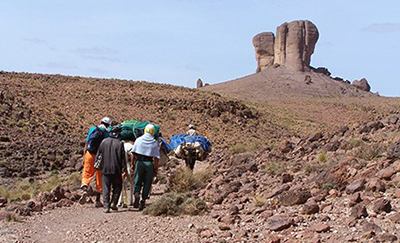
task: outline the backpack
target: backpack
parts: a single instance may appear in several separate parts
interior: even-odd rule
[[[89,135],[89,137],[87,145],[87,151],[93,154],[96,154],[102,141],[104,138],[105,133],[103,130],[96,126],[95,130]]]
[[[134,131],[134,125],[139,121],[135,120],[127,120],[129,121],[125,121],[120,125],[118,126],[121,126],[121,131],[119,139],[122,140],[131,141],[135,141]]]
[[[154,138],[157,139],[159,138],[161,134],[160,133],[160,125],[154,124],[155,123],[145,122],[138,122],[134,124],[134,128],[133,132],[136,139],[144,134],[145,127],[149,124],[151,124],[155,127],[155,131]]]

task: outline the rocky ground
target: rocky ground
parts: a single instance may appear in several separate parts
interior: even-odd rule
[[[320,98],[310,97],[256,101],[261,97],[255,93],[251,102],[225,98],[215,93],[165,85],[117,80],[107,80],[51,75],[2,73],[0,85],[0,185],[0,241],[7,242],[116,242],[123,241],[176,242],[399,242],[400,214],[400,121],[398,100],[371,95],[367,98]],[[88,128],[106,114],[118,121],[135,118],[160,123],[165,138],[184,131],[188,123],[198,124],[199,131],[213,142],[215,148],[207,161],[196,165],[196,171],[209,164],[210,177],[202,187],[191,192],[207,203],[207,211],[200,216],[150,217],[129,209],[121,209],[118,213],[104,215],[100,209],[94,209],[91,204],[81,205],[77,203],[81,193],[77,189],[81,167],[83,141]],[[176,168],[176,160],[171,160],[171,164],[161,171],[162,181],[149,202],[153,204],[164,192],[164,188]]]
[[[25,218],[22,223],[0,223],[0,242],[134,242],[197,242],[201,241],[200,233],[205,227],[216,228],[217,223],[212,220],[210,216],[154,217],[144,215],[135,209],[131,208],[122,208],[117,212],[113,212],[109,214],[104,214],[102,208],[94,208],[92,204],[81,205],[77,203],[76,204],[52,210],[46,210],[39,213],[33,213],[33,216]],[[159,196],[151,196],[150,203],[157,200]],[[154,193],[160,193],[155,188]]]

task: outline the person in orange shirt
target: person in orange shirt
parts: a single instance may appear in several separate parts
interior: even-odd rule
[[[83,163],[84,167],[82,172],[81,189],[83,190],[83,194],[79,202],[82,204],[86,203],[88,192],[87,193],[88,187],[96,172],[96,198],[95,207],[102,207],[103,205],[100,200],[100,196],[102,192],[102,177],[101,170],[96,170],[94,167],[96,154],[103,139],[109,136],[107,129],[111,123],[111,119],[105,116],[101,121],[100,125],[91,128],[88,133],[84,150],[84,156]]]

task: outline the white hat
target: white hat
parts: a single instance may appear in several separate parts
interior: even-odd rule
[[[103,118],[102,118],[101,122],[109,125],[111,124],[111,119],[109,117],[105,117]]]

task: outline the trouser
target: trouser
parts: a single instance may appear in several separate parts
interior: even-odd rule
[[[94,160],[96,155],[89,152],[85,152],[87,153],[84,156],[84,169],[83,167],[81,186],[85,185],[88,186],[93,178],[94,178],[94,174],[96,173],[96,189],[98,192],[102,192],[102,179],[101,170],[96,170],[94,167]]]
[[[121,193],[122,187],[122,178],[121,174],[107,175],[102,174],[103,198],[103,204],[105,208],[110,207],[110,192],[112,192],[111,199],[111,203],[114,203],[116,206]]]
[[[140,192],[143,187],[142,196],[142,200],[146,200],[148,197],[153,180],[154,176],[154,167],[152,162],[150,161],[137,161],[135,166],[134,187],[134,193]]]

